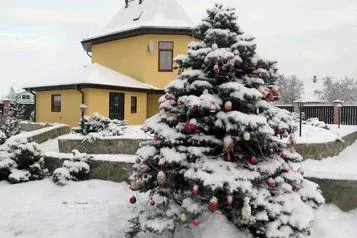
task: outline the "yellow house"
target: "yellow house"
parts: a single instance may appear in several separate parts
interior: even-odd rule
[[[133,0],[125,1],[125,5],[113,18],[103,31],[82,41],[82,46],[93,62],[89,65],[69,73],[57,82],[50,82],[25,89],[35,94],[36,108],[36,122],[55,122],[67,124],[73,126],[77,126],[80,119],[80,105],[84,103],[87,107],[86,115],[96,112],[114,119],[124,120],[130,125],[142,124],[148,118],[157,113],[158,109],[158,99],[163,94],[165,85],[175,78],[177,73],[173,65],[173,56],[186,53],[188,43],[193,40],[191,20],[180,5],[174,0]]]

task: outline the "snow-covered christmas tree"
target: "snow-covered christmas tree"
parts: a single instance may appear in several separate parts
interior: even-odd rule
[[[253,37],[246,36],[238,26],[235,10],[218,5],[207,11],[207,15],[195,30],[198,40],[189,44],[187,55],[178,56],[175,60],[183,73],[167,86],[166,94],[160,98],[160,113],[147,121],[144,126],[145,130],[155,135],[154,140],[143,144],[137,153],[138,157],[131,178],[131,188],[134,192],[130,200],[132,204],[139,202],[144,205],[134,220],[127,235],[134,236],[140,231],[157,233],[172,232],[180,226],[197,227],[202,219],[210,213],[218,212],[224,215],[239,228],[249,231],[256,237],[288,237],[308,234],[313,218],[313,208],[324,202],[317,185],[303,178],[301,172],[292,169],[292,163],[303,159],[294,150],[295,143],[292,134],[295,129],[295,123],[290,113],[275,107],[270,102],[279,98],[279,89],[273,85],[278,78],[276,62],[261,59],[255,54],[256,45]],[[143,203],[138,192],[147,192],[150,197],[148,202]],[[287,145],[281,142],[281,137],[290,137],[291,144]]]

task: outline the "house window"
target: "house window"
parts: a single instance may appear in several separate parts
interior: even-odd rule
[[[159,71],[164,71],[168,72],[168,71],[172,72],[173,70],[173,49],[174,43],[170,41],[160,41],[159,44]]]
[[[137,113],[137,97],[133,96],[131,98],[131,113]]]
[[[30,95],[22,95],[22,99],[29,100],[30,99]]]
[[[51,96],[51,111],[54,112],[61,112],[61,95],[59,94],[55,94]]]

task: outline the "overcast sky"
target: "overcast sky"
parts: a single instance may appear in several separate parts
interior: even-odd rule
[[[346,75],[357,78],[357,0],[220,0],[216,1],[208,0],[178,0],[195,22],[199,21],[206,9],[216,2],[224,2],[227,6],[236,7],[239,17],[239,24],[245,32],[255,36],[258,47],[258,54],[266,58],[279,60],[280,73],[295,74],[305,80],[310,80],[314,74],[320,77],[328,75],[342,78]],[[88,64],[90,60],[81,47],[80,40],[92,32],[104,26],[121,7],[125,0],[103,0],[99,1],[89,0],[0,0],[0,95],[6,94],[10,85],[14,84],[19,87],[36,82],[50,80],[53,75],[68,68],[79,67]]]

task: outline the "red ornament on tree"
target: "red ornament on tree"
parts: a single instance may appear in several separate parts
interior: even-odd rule
[[[214,67],[214,74],[215,78],[218,78],[220,73],[220,70],[218,65],[217,63]]]
[[[230,206],[232,205],[233,201],[233,196],[229,195],[227,198],[227,205]]]
[[[191,121],[186,122],[185,127],[185,131],[189,133],[192,133],[196,131],[197,127],[197,121],[194,119],[189,120]]]
[[[282,153],[281,156],[282,159],[286,160],[288,158],[286,154],[287,153]]]
[[[215,212],[217,210],[218,206],[217,198],[213,197],[210,201],[209,200],[208,207],[211,212]]]
[[[282,133],[282,129],[279,127],[277,127],[275,131],[277,135],[280,135]]]
[[[224,107],[225,111],[231,111],[232,109],[232,102],[228,101],[226,102]]]
[[[156,147],[159,148],[161,147],[161,142],[162,141],[158,140],[156,142]]]
[[[131,196],[129,200],[131,204],[135,204],[137,200],[135,196],[132,196],[132,198]]]
[[[279,68],[275,67],[273,69],[275,74],[278,70],[278,69]]]
[[[155,206],[155,201],[152,199],[151,198],[150,204],[151,206]]]
[[[289,167],[285,167],[283,170],[284,173],[288,173],[290,171]]]
[[[252,156],[249,161],[251,163],[249,164],[256,165],[257,163],[257,158],[254,156]]]
[[[297,185],[293,187],[294,192],[295,191],[299,191],[301,189],[300,185]]]
[[[194,227],[198,227],[199,225],[199,220],[198,219],[194,219],[192,224],[193,224]]]
[[[196,112],[197,110],[198,112],[199,106],[198,104],[194,104],[193,107],[193,108]]]
[[[199,186],[198,185],[194,185],[193,188],[193,193],[194,197],[196,197],[197,198],[199,194]]]
[[[268,181],[268,186],[271,188],[275,188],[275,182],[271,177]]]
[[[231,151],[228,151],[226,154],[226,160],[228,161],[232,161]]]

